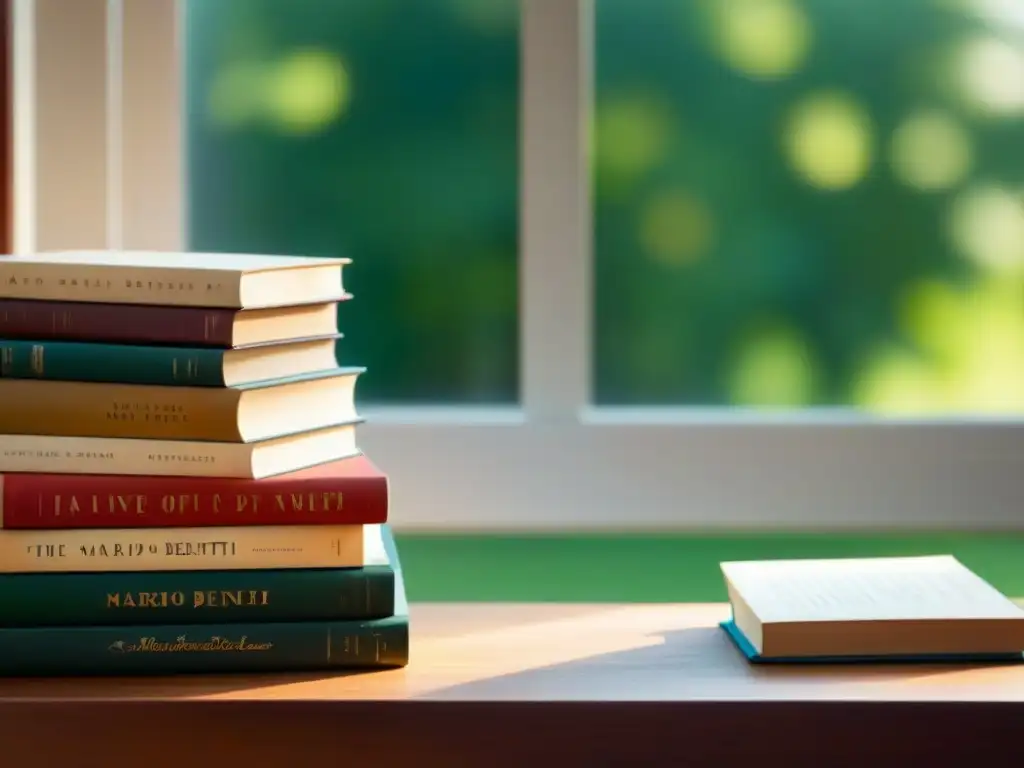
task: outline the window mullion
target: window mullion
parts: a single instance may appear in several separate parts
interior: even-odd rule
[[[187,248],[185,220],[186,178],[186,137],[184,129],[185,102],[184,97],[185,46],[183,39],[184,3],[180,0],[122,0],[123,30],[121,116],[121,171],[123,246],[132,249],[177,251]]]
[[[529,420],[547,423],[574,421],[589,402],[591,371],[591,226],[588,140],[593,72],[592,59],[593,41],[592,0],[521,0],[521,58],[520,303],[521,402]]]

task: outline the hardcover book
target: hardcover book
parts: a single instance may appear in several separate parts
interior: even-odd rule
[[[330,302],[263,309],[243,310],[225,308],[152,306],[128,304],[0,299],[0,337],[15,339],[37,339],[109,343],[237,348],[259,344],[338,335],[337,304],[352,297],[346,294]]]
[[[246,443],[235,442],[40,435],[0,435],[0,472],[11,473],[142,476],[163,477],[171,476],[217,478],[260,479],[359,454],[356,442],[356,421],[267,440]]]
[[[341,368],[270,382],[222,387],[163,386],[13,379],[0,379],[0,433],[231,442],[254,442],[342,424],[358,419],[354,399],[355,383],[363,368]]]
[[[968,660],[1018,662],[1024,658],[1024,610],[951,556],[926,557],[728,562],[721,564],[732,609],[732,618],[721,625],[740,650],[751,662],[956,661]]]
[[[167,386],[230,387],[283,380],[338,368],[337,336],[303,339],[227,349],[151,346],[57,341],[0,339],[0,377],[4,378]]]
[[[243,480],[223,478],[21,474],[0,475],[0,529],[131,528],[286,525],[356,525],[386,523],[388,511],[388,478],[366,456],[360,455],[261,480]]]
[[[0,259],[0,298],[37,300],[250,309],[328,302],[345,293],[342,279],[343,269],[350,259],[220,253],[81,250],[12,255]]]
[[[245,526],[189,528],[91,529],[67,530],[0,530],[0,573],[101,572],[184,570],[231,570],[358,567],[376,563],[370,559],[379,548],[373,545],[374,536],[380,538],[380,525],[337,525],[295,526]]]

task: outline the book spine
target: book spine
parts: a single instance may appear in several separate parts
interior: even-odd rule
[[[24,475],[0,476],[0,523],[5,529],[199,527],[207,526],[376,524],[386,522],[388,510],[388,487],[385,475],[300,478],[282,476],[255,481],[235,480],[226,478],[138,477],[111,475]]]
[[[0,433],[75,436],[237,442],[241,441],[238,422],[239,393],[232,389],[212,387],[168,387],[84,382],[46,381],[0,378]]]
[[[136,573],[78,573],[71,579],[62,574],[9,574],[0,578],[0,627],[103,626],[157,624],[193,624],[280,621],[321,621],[384,618],[394,613],[394,572],[387,566],[370,566],[363,568],[283,570],[191,571]]]
[[[286,526],[78,530],[0,530],[0,573],[14,573],[189,570],[227,570],[362,567],[365,561],[363,526]]]
[[[98,341],[122,343],[195,345],[226,348],[231,346],[236,312],[230,309],[93,304],[80,302],[32,301],[0,299],[0,337],[15,339],[47,339],[73,341]]]
[[[12,299],[113,304],[131,304],[241,309],[240,295],[242,274],[236,271],[177,268],[160,268],[95,264],[60,264],[14,259],[0,260],[0,298]]]
[[[94,474],[205,477],[236,478],[251,478],[253,474],[252,455],[255,444],[198,441],[9,434],[0,436],[0,473],[36,473],[89,475]]]
[[[409,652],[408,618],[402,616],[378,620],[358,621],[104,627],[16,628],[0,629],[0,676],[17,676],[222,673],[243,672],[392,668],[407,665]]]
[[[139,346],[35,340],[0,339],[0,377],[10,378],[168,386],[224,386],[223,368],[225,351],[218,349],[186,348],[165,346]]]

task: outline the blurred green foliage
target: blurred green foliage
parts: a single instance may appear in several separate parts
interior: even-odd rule
[[[341,308],[345,361],[369,367],[360,384],[360,397],[381,402],[513,402],[517,399],[518,21],[513,0],[487,0],[495,8],[483,12],[470,2],[412,2],[401,0],[194,0],[187,5],[190,247],[197,250],[349,256],[354,260],[345,284],[356,297]]]
[[[888,412],[1021,411],[1024,398],[1024,14],[992,0],[598,0],[593,160],[595,192],[595,392],[599,403],[857,407]],[[342,309],[347,360],[369,366],[360,394],[377,402],[515,402],[517,395],[518,4],[513,0],[191,0],[187,9],[191,245],[192,249],[351,255],[353,301]]]

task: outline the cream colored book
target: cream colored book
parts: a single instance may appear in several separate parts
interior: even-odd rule
[[[0,573],[244,570],[360,567],[386,563],[379,525],[300,526],[251,526],[142,529],[0,530]]]
[[[950,555],[923,557],[727,562],[721,564],[733,612],[732,625],[723,625],[750,658],[769,660],[774,658],[859,657],[947,657],[1009,654],[1019,657],[1024,653],[1024,610]]]
[[[261,479],[357,455],[356,422],[253,443],[27,435],[0,435],[0,473],[161,476]]]
[[[338,320],[338,301],[332,300],[326,303],[236,311],[230,323],[230,330],[227,335],[229,346],[236,347],[324,336],[334,336],[339,333]],[[213,335],[215,321],[207,323],[209,335]],[[346,295],[338,298],[343,301],[350,297]]]
[[[345,294],[342,273],[350,259],[225,253],[81,250],[47,252],[7,256],[0,260],[0,298],[129,304],[257,309],[336,301]]]

